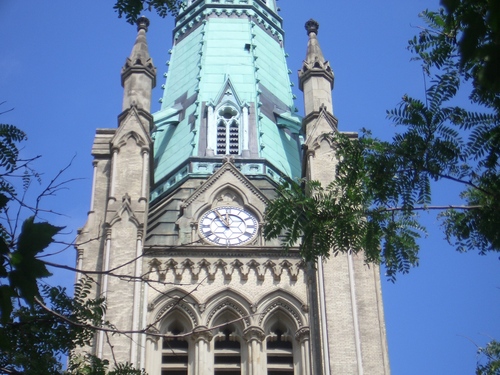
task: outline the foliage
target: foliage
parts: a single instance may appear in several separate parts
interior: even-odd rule
[[[499,109],[500,75],[499,67],[500,63],[500,5],[499,1],[481,0],[441,0],[442,4],[447,11],[443,15],[437,29],[441,34],[435,34],[434,39],[440,46],[453,45],[452,52],[458,55],[459,66],[462,71],[473,79],[474,86],[478,93],[483,99],[494,103],[495,108]]]
[[[304,181],[300,184],[295,182],[284,182],[278,190],[278,197],[269,203],[266,210],[266,222],[263,233],[268,238],[276,238],[283,232],[282,242],[286,248],[293,246],[301,239],[299,246],[302,255],[308,260],[313,260],[318,256],[326,257],[350,250],[355,253],[363,251],[367,262],[385,263],[389,277],[394,278],[397,272],[407,272],[411,266],[417,263],[418,246],[416,240],[425,230],[418,222],[416,213],[411,208],[415,203],[427,198],[428,186],[421,182],[417,192],[409,188],[413,180],[420,177],[416,174],[398,170],[395,154],[380,153],[381,149],[387,151],[388,143],[376,141],[367,136],[354,142],[344,135],[338,134],[335,139],[340,160],[336,169],[336,178],[326,187],[315,181]],[[384,167],[380,162],[380,157],[388,158]],[[395,178],[386,178],[396,174],[400,174]]]
[[[100,325],[103,312],[103,299],[91,300],[86,299],[92,286],[89,280],[82,280],[76,286],[74,299],[67,295],[65,289],[60,287],[50,287],[46,285],[41,286],[40,301],[30,306],[22,306],[17,308],[10,317],[9,321],[0,325],[0,373],[9,371],[30,374],[60,374],[62,370],[61,360],[63,356],[67,356],[75,347],[90,344],[94,331],[88,325]],[[41,300],[47,300],[48,308]]]
[[[367,262],[385,263],[389,279],[394,279],[397,272],[408,272],[411,266],[418,264],[418,238],[426,231],[419,222],[418,211],[439,210],[447,239],[461,251],[478,249],[481,254],[491,251],[500,251],[500,163],[500,120],[499,91],[494,81],[483,79],[490,74],[489,58],[499,52],[498,44],[490,38],[496,31],[489,27],[493,17],[500,22],[498,15],[484,14],[492,2],[452,1],[455,13],[425,11],[421,14],[427,25],[420,34],[409,42],[409,47],[421,63],[431,83],[422,100],[405,94],[398,107],[388,112],[388,118],[396,125],[404,129],[387,142],[372,137],[369,131],[364,130],[356,142],[341,134],[330,135],[337,152],[336,178],[327,186],[322,186],[317,182],[285,182],[278,191],[278,197],[267,206],[264,234],[269,239],[282,235],[283,244],[286,248],[296,245],[299,240],[301,253],[309,259],[345,251],[363,251]],[[463,192],[442,206],[433,206],[431,188],[436,181],[442,184],[446,181],[457,184]],[[456,96],[471,86],[469,95],[472,110],[455,105]],[[476,48],[484,51],[461,53],[468,49],[468,41],[475,32]],[[484,22],[478,27],[470,17],[474,13]]]
[[[62,229],[45,222],[36,222],[33,216],[25,220],[17,237],[14,233],[16,226],[8,228],[0,223],[0,317],[2,322],[6,322],[13,308],[13,298],[22,298],[32,307],[34,300],[39,294],[37,280],[51,275],[45,265],[37,256],[53,241],[53,237]],[[26,139],[26,134],[12,125],[0,124],[0,214],[8,213],[10,201],[18,201],[16,190],[11,179],[15,177],[15,173],[24,169],[23,180],[23,185],[26,189],[30,179],[33,175],[29,167],[29,160],[20,160],[17,144]]]
[[[492,340],[483,348],[478,348],[478,355],[479,357],[476,369],[476,375],[500,375],[500,341]]]
[[[152,11],[153,10],[162,17],[165,17],[169,14],[176,16],[181,8],[184,4],[184,0],[117,0],[113,8],[117,11],[120,18],[124,16],[128,22],[132,24],[136,22],[136,21],[144,10]]]
[[[64,374],[69,375],[75,374],[104,375],[141,375],[145,373],[129,364],[115,364],[113,371],[108,371],[109,362],[88,354],[79,356],[72,356],[67,371],[63,371],[62,360],[74,350],[85,345],[91,345],[97,327],[110,325],[102,320],[105,310],[105,304],[103,298],[89,299],[94,284],[90,279],[81,279],[75,286],[74,298],[68,296],[64,288],[42,285],[40,296],[32,306],[23,306],[16,309],[11,316],[9,321],[0,325],[0,373],[22,373],[28,375]]]
[[[105,359],[103,360],[98,358],[98,357],[86,354],[87,355],[73,355],[70,359],[67,373],[64,375],[131,375],[147,375],[144,369],[140,370],[135,368],[131,364],[127,363],[124,364],[120,363],[116,364],[113,370],[109,371],[109,361]]]

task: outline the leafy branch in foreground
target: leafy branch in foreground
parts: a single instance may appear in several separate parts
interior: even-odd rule
[[[37,177],[29,167],[29,161],[20,160],[19,155],[18,143],[26,140],[26,134],[14,126],[6,124],[0,124],[0,213],[3,217],[8,217],[9,203],[14,202],[19,203],[14,226],[8,219],[0,224],[0,318],[2,322],[7,322],[12,311],[14,298],[21,298],[32,307],[35,299],[39,294],[38,280],[51,275],[45,265],[37,256],[52,242],[55,235],[62,229],[45,222],[35,222],[35,216],[28,217],[24,222],[18,235],[16,233],[20,210],[24,207],[22,200],[18,198],[13,180],[18,176],[14,173],[23,168],[24,172],[21,176],[24,191],[26,190],[32,177]]]
[[[84,326],[75,326],[61,319],[55,314],[49,313],[35,302],[32,306],[21,306],[14,311],[9,321],[0,325],[0,373],[53,374],[59,374],[62,370],[62,357],[67,355],[76,347],[90,343],[94,332]],[[87,280],[82,280],[76,286],[74,299],[68,296],[64,288],[56,287],[42,286],[40,292],[40,298],[44,299],[57,314],[66,316],[71,320],[82,323],[101,324],[102,308],[102,300],[92,300],[86,299],[92,284]]]
[[[69,296],[64,288],[44,285],[41,287],[40,296],[32,306],[23,306],[16,309],[8,322],[0,324],[0,374],[26,374],[30,375],[47,374],[85,374],[102,375],[106,374],[137,375],[145,374],[143,370],[138,370],[129,364],[115,363],[114,370],[108,371],[109,361],[100,359],[89,354],[72,355],[68,367],[67,371],[63,371],[63,359],[72,353],[75,349],[91,344],[95,333],[100,328],[112,329],[110,322],[102,322],[105,311],[105,301],[101,298],[91,299],[89,296],[94,285],[91,279],[81,279],[76,283],[73,298]]]
[[[500,375],[500,341],[492,340],[484,347],[478,348],[478,361],[476,369],[476,375]]]
[[[465,31],[457,15],[426,11],[422,15],[428,26],[416,37],[410,41],[410,47],[432,81],[422,100],[405,95],[398,107],[387,112],[389,119],[396,125],[405,128],[388,142],[372,137],[369,131],[363,130],[359,139],[354,141],[341,134],[330,134],[337,153],[336,178],[327,186],[322,186],[317,182],[286,182],[278,189],[278,197],[267,206],[264,233],[267,239],[281,237],[285,248],[299,244],[302,255],[308,260],[348,251],[357,252],[363,251],[367,262],[384,263],[389,279],[394,280],[397,272],[408,272],[410,267],[418,264],[418,239],[426,231],[419,221],[418,212],[424,210],[438,210],[447,239],[461,251],[477,250],[482,254],[491,251],[500,251],[500,116],[499,95],[494,86],[482,82],[476,59],[460,59],[461,47],[457,41]],[[444,205],[432,206],[431,185],[446,181],[457,184],[462,192]],[[463,83],[470,78],[473,84],[470,94],[470,101],[476,112],[453,104]],[[480,12],[482,8],[470,8]]]
[[[476,369],[476,375],[500,375],[500,342],[495,340],[491,340],[484,348],[478,348],[477,352],[478,358]]]
[[[144,10],[154,11],[162,17],[166,17],[169,14],[176,16],[183,5],[183,0],[116,0],[115,4],[113,7],[118,14],[118,18],[125,16],[127,22],[134,24]]]

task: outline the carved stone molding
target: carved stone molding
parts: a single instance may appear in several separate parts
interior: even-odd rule
[[[148,340],[150,340],[155,343],[159,343],[158,342],[160,338],[159,336],[160,332],[159,330],[152,326],[151,326],[147,328],[146,332],[147,336],[146,336]]]
[[[177,308],[185,312],[191,321],[192,325],[197,328],[198,324],[198,321],[196,316],[190,306],[182,302],[178,299],[170,301],[165,305],[158,312],[155,317],[155,321],[160,321],[166,315],[170,312]]]
[[[237,305],[230,300],[224,300],[224,301],[216,305],[210,312],[206,321],[210,323],[213,318],[216,314],[217,313],[225,308],[228,308],[233,311],[237,313],[237,315],[238,315],[244,319],[241,320],[245,323],[245,327],[250,325],[250,320],[246,311],[244,311]]]
[[[193,330],[192,336],[193,340],[198,341],[202,340],[207,342],[207,343],[211,341],[213,339],[213,335],[209,328],[205,326],[199,326],[194,329]]]
[[[295,334],[295,338],[298,342],[302,343],[303,341],[311,339],[310,338],[310,331],[309,327],[303,327],[298,330],[297,330]]]
[[[262,326],[262,323],[266,316],[274,310],[278,309],[282,309],[286,311],[297,323],[299,327],[302,327],[303,323],[301,318],[297,311],[288,304],[282,301],[276,301],[268,306],[262,313],[260,316],[259,321],[259,325]]]
[[[222,165],[220,169],[218,170],[201,186],[187,199],[183,202],[182,206],[185,208],[192,204],[192,203],[204,193],[219,180],[224,173],[228,173],[238,180],[240,184],[251,191],[258,199],[264,203],[267,203],[267,198],[263,195],[261,191],[256,188],[255,187],[246,176],[244,176],[231,162],[227,162]]]
[[[304,269],[305,264],[301,259],[294,264],[287,260],[277,261],[269,259],[262,263],[258,262],[256,259],[252,259],[245,263],[241,262],[238,258],[229,263],[222,259],[218,259],[214,261],[210,261],[204,258],[195,263],[189,257],[179,262],[171,258],[162,264],[156,257],[149,262],[149,274],[156,274],[159,280],[164,280],[168,272],[172,273],[177,281],[180,281],[184,278],[189,277],[192,279],[184,281],[198,281],[201,270],[205,270],[207,274],[207,279],[211,281],[215,280],[217,273],[221,272],[223,278],[228,281],[235,277],[240,279],[240,281],[248,281],[250,270],[254,270],[259,281],[264,281],[267,274],[271,276],[275,282],[281,281],[287,274],[291,283],[297,281],[300,271]]]
[[[255,340],[259,342],[263,342],[264,341],[266,336],[264,330],[259,327],[253,326],[252,327],[248,327],[243,333],[243,338],[248,342],[252,342],[250,341]]]

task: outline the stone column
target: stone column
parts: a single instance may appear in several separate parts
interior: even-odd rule
[[[205,326],[197,326],[193,331],[192,339],[194,340],[194,362],[193,375],[202,375],[206,374],[213,373],[213,357],[209,357],[207,354],[212,351],[209,350],[210,345],[213,335],[209,329]]]
[[[247,341],[248,345],[248,358],[247,365],[248,363],[247,374],[250,375],[259,375],[265,373],[265,369],[263,365],[262,356],[263,349],[262,344],[265,339],[265,332],[259,327],[248,327],[244,332],[243,338]]]
[[[106,299],[108,290],[108,274],[110,262],[111,242],[111,228],[107,226],[106,230],[105,251],[104,262],[102,271],[104,272],[102,280],[101,291],[101,297]],[[104,346],[104,331],[100,331],[98,341],[98,350],[97,354],[98,358],[102,359],[103,350]],[[104,311],[102,318],[105,322],[106,314]]]
[[[149,149],[145,148],[144,147],[141,151],[141,152],[143,159],[142,181],[141,190],[141,196],[139,200],[143,200],[143,201],[147,202],[148,198],[148,181],[149,173],[148,169],[149,159]]]
[[[154,328],[150,328],[148,331],[155,335],[146,335],[146,360],[144,366],[148,373],[152,375],[159,374],[161,371],[161,356],[162,358],[161,348],[158,347],[161,342],[159,335],[159,331]]]
[[[245,104],[242,109],[242,119],[241,117],[242,125],[242,140],[241,145],[242,149],[241,154],[244,157],[248,157],[250,156],[249,145],[249,117],[248,106],[249,105]]]
[[[310,353],[311,355],[310,338],[310,331],[309,327],[302,327],[297,331],[295,335],[295,339],[299,342],[300,346],[300,352],[301,356],[300,361],[300,370],[299,374],[303,375],[312,374],[311,363],[311,358]]]
[[[141,276],[142,262],[142,244],[143,230],[139,229],[137,234],[136,247],[136,254],[134,276],[133,306],[132,317],[132,330],[137,332],[132,333],[131,353],[130,358],[130,363],[137,364],[139,361],[137,356],[140,344],[139,339],[139,328],[141,301],[141,293],[142,281],[139,280]]]
[[[115,192],[116,184],[117,166],[117,162],[118,152],[119,152],[118,148],[113,148],[112,153],[112,159],[111,178],[110,191],[110,195],[109,199],[113,201],[116,201]]]
[[[92,212],[94,211],[94,207],[95,191],[96,185],[97,171],[98,161],[96,160],[94,160],[92,164],[93,164],[93,175],[92,188],[91,195],[90,208],[90,212]]]
[[[206,156],[213,156],[216,152],[216,124],[214,112],[214,106],[209,104],[208,103],[207,126],[207,143]]]

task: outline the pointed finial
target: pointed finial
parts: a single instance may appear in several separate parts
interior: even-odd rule
[[[137,26],[137,31],[144,29],[147,33],[150,22],[148,18],[144,16],[142,16],[138,18],[136,22]]]
[[[307,31],[307,35],[309,35],[311,33],[318,34],[319,24],[318,22],[311,18],[310,20],[305,23],[305,28]]]
[[[136,20],[137,30],[137,34],[135,42],[130,55],[126,60],[121,73],[121,82],[124,89],[123,111],[133,106],[139,108],[149,111],[150,109],[151,89],[155,87],[156,81],[156,69],[149,54],[146,35],[150,22],[146,17],[142,16]],[[131,75],[136,78],[130,79]]]

